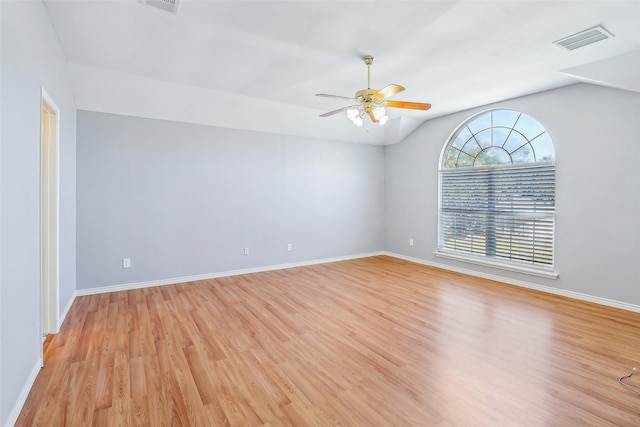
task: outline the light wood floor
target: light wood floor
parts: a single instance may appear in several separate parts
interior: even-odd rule
[[[18,420],[17,426],[239,425],[453,426],[640,426],[640,398],[620,385],[617,378],[640,366],[640,314],[589,304],[418,265],[388,257],[375,257],[343,262],[77,298],[60,333],[53,338],[46,352],[46,366],[40,373]],[[640,389],[640,373],[627,381]]]

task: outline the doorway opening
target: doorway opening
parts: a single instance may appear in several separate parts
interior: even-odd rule
[[[58,299],[59,275],[58,241],[59,233],[59,200],[58,196],[59,182],[59,108],[43,88],[41,94],[41,201],[41,323],[43,346],[46,336],[59,332],[58,321],[59,303]],[[44,348],[42,358],[44,364]]]

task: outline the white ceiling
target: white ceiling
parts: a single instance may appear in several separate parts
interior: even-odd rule
[[[134,1],[44,1],[71,68],[78,109],[106,112],[300,136],[383,145],[399,142],[425,120],[479,106],[582,81],[640,92],[640,1],[242,1],[208,1],[180,0],[177,15]],[[316,92],[350,96],[367,85],[366,67],[359,58],[367,53],[376,56],[371,72],[371,86],[378,89],[392,82],[407,88],[392,99],[432,103],[432,109],[426,112],[392,109],[389,122],[383,127],[367,122],[363,128],[357,128],[342,114],[320,119],[319,114],[347,105],[339,100],[315,97]],[[571,52],[558,47],[551,42],[600,24],[616,37]]]

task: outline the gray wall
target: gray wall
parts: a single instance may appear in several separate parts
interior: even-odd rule
[[[384,149],[378,146],[331,142],[92,112],[79,111],[77,121],[77,197],[78,289],[209,274],[234,270],[366,253],[383,250],[384,202]],[[122,269],[122,260],[131,257],[131,269]],[[251,248],[248,257],[243,254],[243,247]],[[293,243],[293,252],[287,252],[287,243]]]
[[[489,106],[428,121],[402,142],[385,148],[385,210],[386,214],[385,237],[385,250],[435,263],[478,272],[632,304],[640,305],[640,145],[640,94],[592,85],[577,84],[571,86],[494,104]],[[471,115],[491,107],[501,107],[517,109],[535,118],[545,126],[553,141],[556,152],[557,186],[555,267],[560,276],[555,280],[504,271],[435,257],[433,252],[437,249],[438,165],[441,150],[454,129]],[[410,238],[414,239],[415,247],[407,245]]]
[[[40,95],[43,86],[60,108],[60,227],[60,310],[65,309],[75,293],[75,170],[76,136],[75,106],[68,67],[42,2],[21,2],[1,1],[1,67],[0,230],[0,425],[6,425],[12,416],[24,388],[39,362],[41,342],[40,305]]]

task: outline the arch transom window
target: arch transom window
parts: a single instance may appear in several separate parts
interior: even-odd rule
[[[532,117],[514,110],[501,109],[484,112],[471,118],[459,126],[443,148],[439,172],[440,184],[438,255],[528,272],[551,269],[553,265],[555,206],[555,155],[552,141],[545,128]]]
[[[513,110],[493,110],[482,114],[473,118],[461,126],[451,139],[446,149],[446,155],[442,168],[485,166],[489,165],[531,163],[555,160],[552,141],[543,126],[534,119],[527,115]]]

